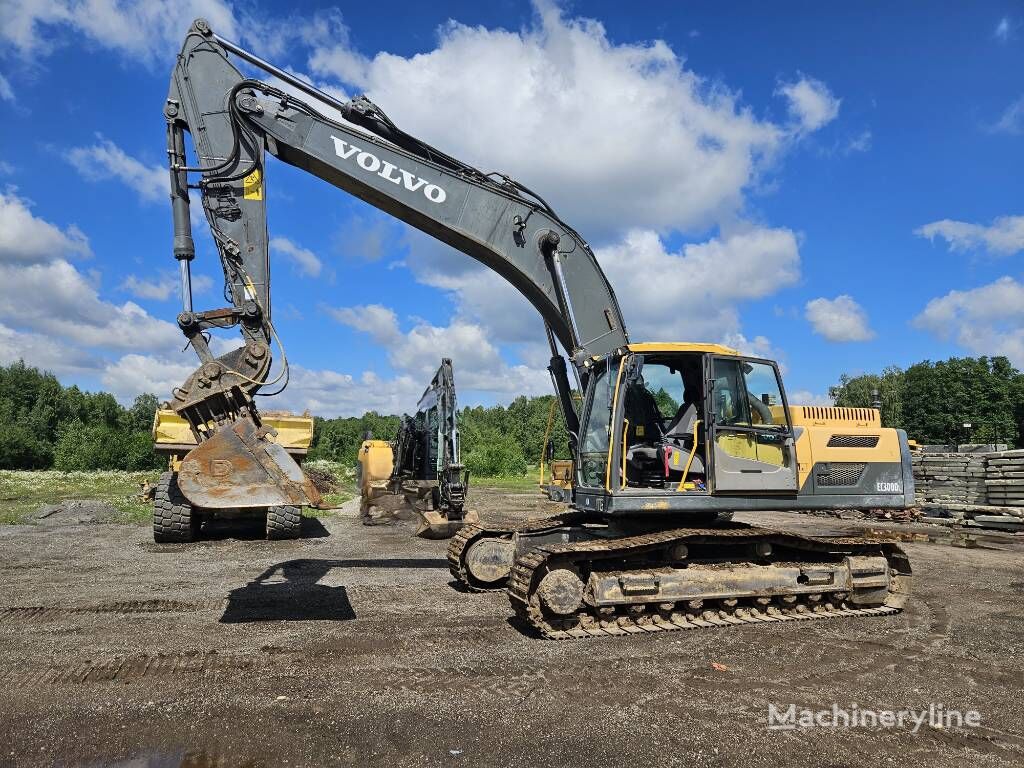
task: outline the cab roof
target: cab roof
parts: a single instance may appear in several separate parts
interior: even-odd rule
[[[641,343],[634,343],[627,345],[628,351],[636,353],[683,352],[691,352],[738,356],[740,353],[735,349],[720,344],[684,342],[645,342]]]

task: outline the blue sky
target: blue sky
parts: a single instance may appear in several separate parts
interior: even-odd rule
[[[1019,2],[899,5],[650,3],[373,3],[338,7],[314,3],[149,2],[0,0],[4,21],[0,89],[0,363],[21,358],[90,389],[106,388],[126,401],[142,390],[165,397],[194,367],[173,321],[178,311],[166,190],[162,109],[174,54],[194,15],[274,62],[348,98],[366,91],[402,128],[476,165],[502,169],[536,190],[590,241],[616,289],[633,340],[721,340],[783,362],[791,401],[820,401],[839,376],[956,355],[1005,354],[1024,369],[1024,6]],[[495,275],[318,180],[270,159],[267,171],[275,320],[293,365],[292,386],[264,407],[307,408],[325,415],[409,410],[442,356],[453,356],[463,403],[507,402],[517,394],[548,392],[545,343],[534,311]],[[197,308],[221,307],[219,266],[210,240],[199,238]]]

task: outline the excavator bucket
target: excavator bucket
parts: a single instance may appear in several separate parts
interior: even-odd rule
[[[441,512],[434,510],[423,511],[415,509],[420,522],[415,535],[421,538],[432,539],[451,539],[466,523],[479,523],[479,515],[474,511],[469,511],[460,519],[448,519]]]
[[[319,494],[296,462],[282,446],[269,439],[277,434],[269,427],[258,427],[250,417],[246,416],[218,429],[216,433],[187,454],[183,460],[178,479],[179,488],[194,507],[206,509],[317,505],[320,501]]]

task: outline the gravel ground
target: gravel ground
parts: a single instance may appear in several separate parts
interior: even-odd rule
[[[350,516],[308,521],[303,540],[263,542],[255,530],[228,529],[194,545],[154,545],[145,527],[84,522],[55,516],[36,524],[0,528],[0,765],[250,766],[355,764],[559,766],[704,765],[1020,765],[1024,763],[1023,542],[1005,536],[973,550],[926,542],[905,544],[915,570],[914,595],[906,612],[892,617],[824,620],[573,642],[547,642],[524,635],[508,621],[510,610],[504,594],[465,594],[453,588],[444,557],[446,543],[412,538],[412,524],[366,527]],[[981,712],[980,728],[830,728],[767,730],[768,707],[826,710],[833,705],[879,710],[926,709],[931,705]],[[522,517],[551,510],[531,494],[474,491],[483,517]],[[860,523],[774,513],[745,519],[820,535],[855,529]]]

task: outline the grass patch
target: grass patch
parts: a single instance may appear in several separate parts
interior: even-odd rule
[[[69,500],[91,500],[109,503],[118,513],[114,521],[128,523],[149,522],[151,515],[151,506],[139,499],[140,486],[144,481],[155,482],[159,475],[158,471],[129,472],[123,471],[87,471],[61,472],[53,470],[39,471],[0,470],[0,524],[16,524],[25,522],[43,506]]]
[[[100,501],[110,504],[118,513],[110,521],[129,524],[149,524],[152,516],[152,504],[140,500],[139,493],[142,482],[157,482],[159,471],[128,472],[124,471],[84,471],[60,472],[55,470],[35,471],[0,470],[0,524],[20,524],[29,522],[41,507],[69,500],[83,500]],[[517,477],[470,477],[470,494],[475,486],[506,490],[529,491],[537,489],[537,473]],[[338,481],[334,490],[323,495],[325,506],[337,507],[358,496],[354,473],[349,469],[339,465],[335,468]],[[305,514],[313,516],[329,516],[331,511],[306,508]]]
[[[537,490],[540,476],[536,473],[531,473],[527,475],[512,477],[479,477],[471,476],[469,486],[471,494],[474,486],[478,486],[510,490],[518,490],[522,491]]]

